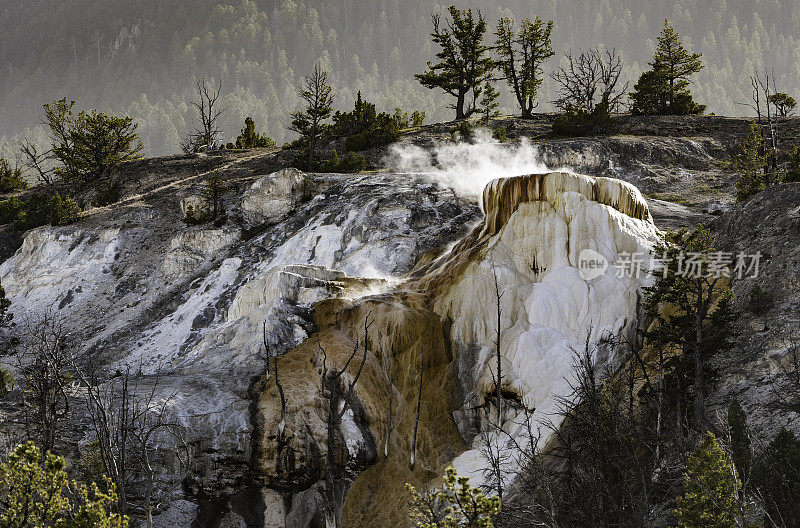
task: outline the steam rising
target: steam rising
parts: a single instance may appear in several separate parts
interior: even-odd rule
[[[515,143],[502,143],[492,137],[490,130],[478,129],[471,141],[448,142],[437,145],[433,148],[425,148],[415,145],[407,144],[393,145],[385,161],[388,169],[394,172],[417,173],[426,175],[441,183],[451,187],[460,194],[480,195],[488,182],[496,178],[549,171],[540,159],[539,150],[525,138]]]

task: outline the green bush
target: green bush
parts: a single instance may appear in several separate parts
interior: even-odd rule
[[[505,128],[501,127],[494,129],[492,133],[493,138],[499,141],[503,141],[507,140],[507,132]]]
[[[10,371],[5,367],[0,365],[0,398],[6,395],[13,390],[15,383]]]
[[[612,122],[609,110],[609,105],[607,101],[603,101],[596,106],[594,110],[590,112],[569,108],[566,113],[556,118],[553,123],[553,132],[557,135],[569,137],[596,135],[601,135],[609,132],[612,126]]]
[[[398,108],[393,115],[376,112],[375,105],[364,100],[359,93],[352,112],[336,112],[333,117],[334,124],[329,129],[330,134],[335,137],[345,137],[345,147],[350,151],[361,151],[393,143],[400,137],[400,130],[409,126],[408,116]]]
[[[788,165],[783,180],[785,182],[800,182],[800,145],[795,145],[791,151]]]
[[[254,121],[251,117],[247,117],[245,121],[245,128],[242,129],[240,135],[236,138],[235,149],[274,148],[276,144],[274,140],[265,134],[259,133],[255,131],[255,125]],[[228,148],[234,148],[230,142]]]
[[[77,221],[80,217],[81,209],[78,203],[71,197],[63,197],[57,192],[51,195],[39,192],[31,195],[24,201],[15,197],[0,201],[0,222],[5,224],[12,223],[17,231],[23,231],[44,225],[65,225]]]
[[[5,224],[11,223],[15,221],[19,213],[24,210],[25,203],[17,197],[11,197],[11,198],[0,200],[0,223]]]
[[[69,197],[62,198],[57,191],[52,197],[49,202],[50,208],[50,222],[52,226],[72,224],[80,218],[81,208],[73,198]]]
[[[96,191],[95,200],[95,205],[102,207],[108,205],[118,202],[121,196],[122,188],[121,183],[116,179],[100,185]]]
[[[467,120],[463,120],[451,130],[451,139],[456,140],[460,139],[463,140],[470,140],[473,136],[475,125]]]
[[[422,126],[424,122],[427,114],[423,111],[414,111],[412,114],[412,126],[417,127]]]
[[[0,193],[5,193],[19,190],[23,190],[27,188],[28,184],[23,178],[20,169],[12,168],[10,165],[5,159],[0,158]]]
[[[348,173],[353,173],[362,171],[366,169],[366,161],[363,155],[359,154],[357,155],[353,152],[349,152],[344,159],[340,159],[335,149],[330,159],[323,163],[322,168],[323,172]]]

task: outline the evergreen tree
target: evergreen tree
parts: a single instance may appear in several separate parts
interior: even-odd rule
[[[800,145],[797,145],[792,148],[786,172],[783,178],[783,182],[800,182]]]
[[[304,78],[305,89],[300,90],[299,95],[306,105],[305,109],[292,114],[293,119],[289,129],[299,134],[303,146],[306,151],[307,159],[306,168],[313,171],[315,160],[317,143],[323,136],[326,130],[325,121],[331,116],[333,99],[332,89],[328,82],[328,74],[317,63],[312,74]]]
[[[406,484],[406,488],[410,495],[412,525],[416,528],[493,528],[492,517],[501,511],[501,500],[497,497],[487,497],[481,489],[469,486],[469,478],[459,476],[454,468],[450,467],[446,470],[442,489],[419,492],[411,484]]]
[[[92,179],[96,181],[108,177],[111,169],[121,164],[141,158],[143,149],[137,130],[138,126],[130,117],[119,117],[93,111],[87,113],[82,111],[78,116],[74,126],[70,133],[72,144],[72,159],[66,161],[62,155],[60,159],[65,166],[72,166],[77,177],[84,181]]]
[[[757,478],[757,486],[761,491],[764,500],[765,518],[765,526],[777,528],[800,526],[800,441],[794,433],[783,427],[766,448],[763,459],[759,466]]]
[[[247,117],[245,121],[245,126],[236,140],[235,147],[239,149],[268,148],[272,148],[276,146],[276,142],[265,134],[257,133],[255,130],[255,123],[252,117]]]
[[[68,479],[65,459],[48,452],[43,455],[32,442],[18,445],[9,456],[7,462],[0,464],[0,526],[7,528],[121,528],[128,527],[128,519],[115,512],[118,497],[112,484],[109,491],[103,493],[96,484],[79,486]]]
[[[713,354],[728,350],[733,346],[734,331],[733,324],[738,314],[732,309],[732,294],[722,286],[726,271],[724,262],[720,262],[716,270],[711,268],[715,253],[710,232],[702,226],[690,232],[686,229],[667,234],[663,243],[655,248],[654,255],[660,262],[661,269],[654,270],[655,284],[645,289],[645,309],[654,322],[644,334],[656,347],[678,349],[683,353],[674,360],[674,374],[678,381],[676,400],[683,401],[688,383],[693,386],[693,423],[697,430],[706,430],[705,397],[708,381],[714,375],[708,365],[708,358]]]
[[[499,116],[500,112],[496,109],[500,106],[497,100],[499,96],[499,92],[487,81],[484,86],[482,98],[479,103],[481,112],[484,122],[488,123],[491,118]]]
[[[737,194],[737,201],[741,202],[766,188],[766,182],[764,176],[764,170],[768,160],[763,153],[763,139],[761,125],[754,122],[749,125],[747,135],[739,142],[738,151],[734,156],[731,165],[734,170],[740,174],[736,182]]]
[[[210,208],[211,214],[211,220],[216,220],[221,217],[223,211],[222,202],[222,198],[227,191],[224,183],[218,171],[214,171],[208,178],[202,193],[203,197]]]
[[[28,185],[23,177],[19,168],[12,168],[10,164],[4,159],[0,157],[0,193],[4,193],[27,189]]]
[[[699,53],[689,53],[683,45],[673,27],[665,20],[653,59],[649,64],[652,69],[642,74],[631,95],[633,103],[632,112],[636,114],[670,114],[679,115],[703,113],[706,106],[694,103],[689,88],[689,77],[698,72],[704,67]]]
[[[684,493],[676,499],[677,507],[674,513],[678,521],[678,528],[732,528],[736,526],[734,514],[737,503],[737,491],[740,485],[738,479],[728,465],[726,453],[712,433],[707,432],[696,449],[689,457],[684,475]]]
[[[730,431],[730,437],[732,457],[738,473],[743,481],[749,476],[752,459],[750,433],[747,424],[747,416],[738,400],[734,397],[730,403],[727,412],[727,420]]]
[[[777,115],[781,117],[785,117],[792,114],[797,104],[795,99],[787,94],[782,92],[780,92],[769,95],[769,103],[775,107]]]
[[[463,11],[451,5],[448,10],[451,18],[444,26],[438,13],[433,13],[432,18],[434,29],[432,34],[433,42],[439,45],[441,49],[435,56],[441,61],[435,65],[428,61],[428,71],[414,75],[422,85],[430,89],[439,88],[457,99],[450,107],[455,109],[457,121],[468,117],[476,110],[476,104],[481,94],[481,87],[491,76],[494,65],[492,60],[488,55],[489,48],[482,42],[486,29],[486,23],[479,11],[476,20],[471,9]],[[472,95],[471,103],[466,99],[470,91]]]
[[[532,22],[527,18],[522,21],[520,32],[516,35],[513,18],[504,17],[499,20],[496,32],[496,48],[500,58],[497,65],[511,88],[514,94],[521,111],[521,117],[530,118],[536,104],[535,100],[543,78],[542,65],[549,57],[554,55],[551,45],[552,20],[545,23],[538,17]]]

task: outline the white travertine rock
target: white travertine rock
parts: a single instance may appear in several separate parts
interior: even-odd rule
[[[166,276],[171,277],[184,274],[189,274],[197,270],[205,260],[213,256],[223,249],[232,245],[239,239],[240,235],[238,231],[222,229],[205,229],[201,230],[187,229],[176,234],[170,241],[169,251],[166,255],[162,266],[162,270]]]
[[[244,220],[247,226],[250,227],[277,222],[290,212],[301,199],[309,183],[304,173],[295,168],[281,170],[258,179],[242,197],[241,208]]]
[[[480,359],[470,374],[474,378],[462,380],[467,387],[474,386],[479,400],[494,389],[495,360],[493,350],[496,337],[495,274],[501,289],[501,363],[504,388],[517,394],[525,406],[544,417],[556,410],[557,397],[570,397],[570,382],[576,351],[582,350],[587,337],[595,354],[602,338],[630,330],[629,325],[637,318],[637,297],[641,288],[649,283],[644,273],[637,277],[619,266],[626,254],[642,255],[642,270],[649,263],[649,251],[660,236],[637,189],[621,181],[562,173],[494,180],[486,189],[483,202],[487,217],[482,233],[485,246],[482,258],[471,260],[444,296],[435,299],[436,311],[453,322],[452,337],[458,343],[481,346]],[[591,280],[583,279],[578,268],[578,256],[586,248],[601,254],[610,264],[604,274]],[[457,458],[456,467],[472,478],[480,463],[480,455],[474,448]],[[513,416],[505,415],[504,426],[512,435],[519,426]]]

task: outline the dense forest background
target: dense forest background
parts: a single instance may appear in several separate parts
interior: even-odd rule
[[[109,0],[0,0],[0,156],[14,160],[21,135],[44,143],[44,128],[38,125],[43,103],[62,97],[76,100],[78,107],[129,114],[138,122],[147,156],[175,153],[191,127],[194,84],[200,77],[223,84],[223,105],[228,107],[220,122],[226,142],[235,138],[248,115],[280,144],[292,138],[286,130],[290,113],[298,108],[297,86],[317,61],[329,72],[339,109],[351,109],[358,89],[381,110],[426,111],[429,121],[453,119],[442,92],[425,89],[413,79],[437,51],[430,38],[432,12],[448,6],[428,0]],[[598,45],[617,48],[625,59],[624,77],[633,84],[652,56],[655,40],[667,17],[690,50],[702,52],[706,68],[694,78],[693,94],[715,114],[746,115],[750,109],[737,104],[750,98],[749,74],[757,67],[774,71],[777,89],[791,94],[800,83],[800,0],[479,0],[457,3],[458,7],[478,8],[488,21],[491,42],[498,17],[554,19],[553,48],[557,55],[548,61],[546,72],[556,69],[565,52]],[[548,77],[542,86],[538,111],[553,110],[554,85]],[[516,106],[503,88],[503,111],[514,112]]]

